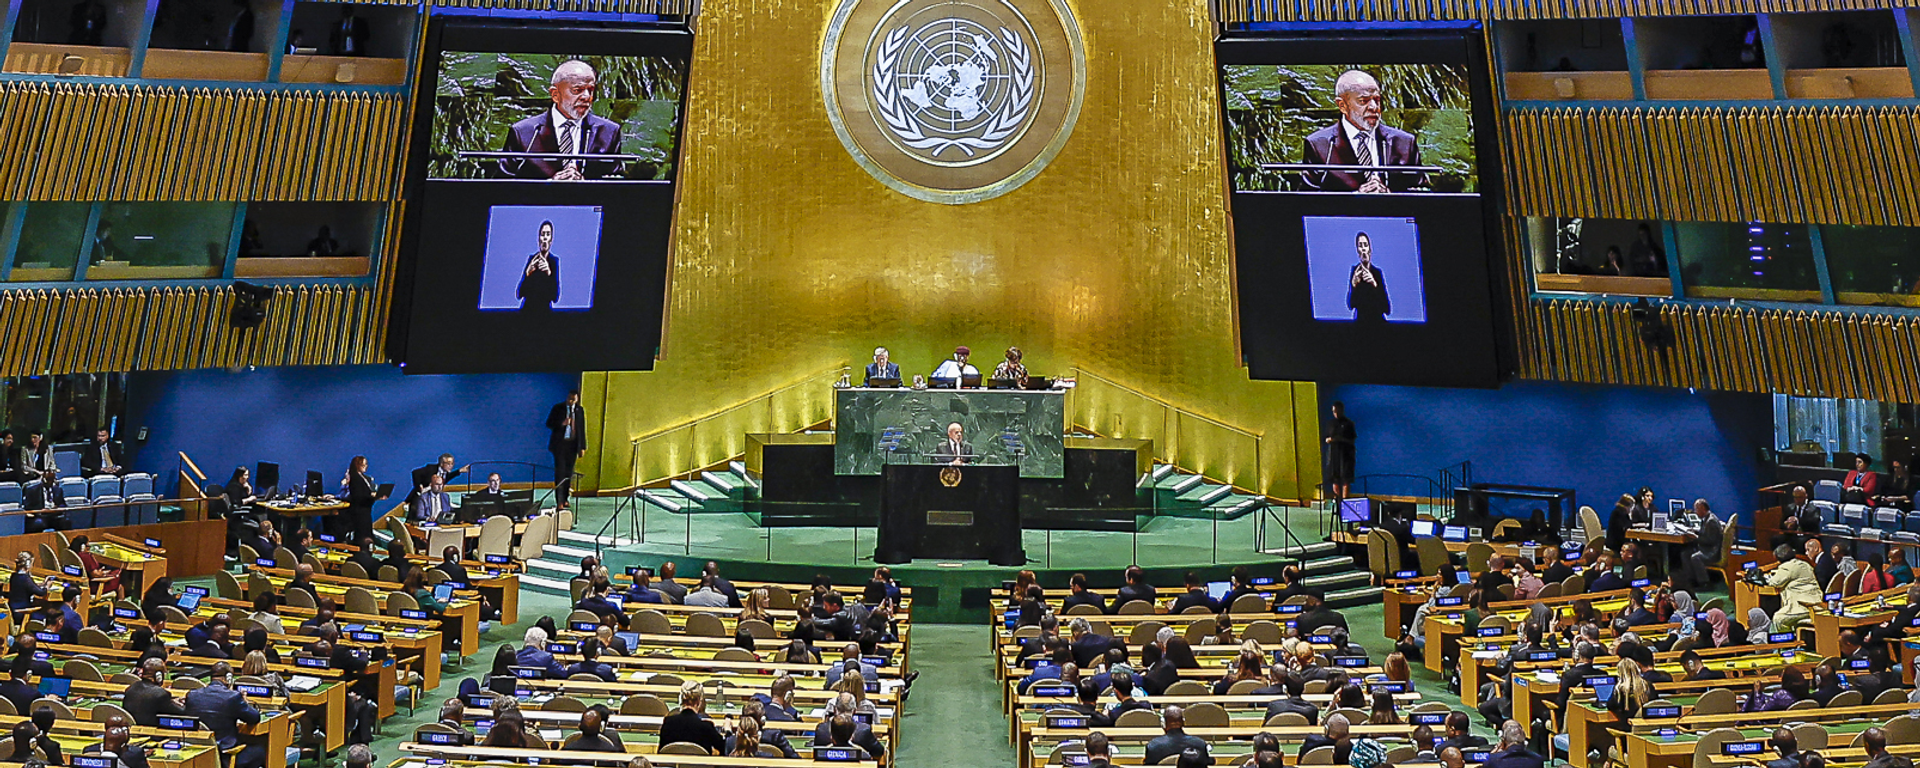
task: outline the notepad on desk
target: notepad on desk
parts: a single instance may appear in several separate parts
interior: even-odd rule
[[[315,677],[303,675],[294,675],[287,680],[285,684],[289,690],[299,692],[310,692],[325,684],[323,680]]]

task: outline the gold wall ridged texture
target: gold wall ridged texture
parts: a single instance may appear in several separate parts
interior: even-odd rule
[[[289,90],[221,89],[24,82],[0,82],[0,126],[14,143],[0,160],[0,197],[11,200],[80,201],[126,200],[131,201],[377,201],[393,199],[405,141],[404,98],[400,95]]]
[[[1920,317],[1670,303],[1658,307],[1659,316],[1672,327],[1674,344],[1663,352],[1641,341],[1630,304],[1579,300],[1535,300],[1521,318],[1524,345],[1522,378],[1590,383],[1674,387],[1907,402],[1920,385],[1920,373],[1911,362],[1920,356]]]
[[[439,7],[468,8],[489,8],[574,13],[617,13],[675,15],[690,15],[696,0],[431,0],[431,5]],[[399,4],[413,4],[405,0],[386,0]]]
[[[270,301],[267,321],[256,329],[241,332],[227,322],[234,296],[231,288],[126,288],[0,291],[0,351],[0,376],[261,366],[373,364],[381,361],[385,330],[371,288],[332,286],[286,286]]]
[[[1310,383],[1250,382],[1236,358],[1231,258],[1212,25],[1203,0],[1076,4],[1088,52],[1087,96],[1072,137],[1045,171],[1021,188],[988,202],[951,206],[919,201],[888,190],[854,163],[830,127],[819,89],[820,46],[833,4],[816,0],[711,0],[703,4],[693,64],[674,232],[666,347],[655,371],[588,375],[583,386],[590,406],[603,409],[605,427],[583,468],[590,488],[629,485],[631,441],[773,391],[829,367],[865,365],[875,345],[888,345],[907,376],[928,373],[960,343],[973,347],[977,364],[989,371],[1009,345],[1021,345],[1034,374],[1062,374],[1079,365],[1123,386],[1263,438],[1258,467],[1196,433],[1180,443],[1179,464],[1286,499],[1310,495],[1320,476],[1315,389]],[[738,452],[738,444],[715,437],[667,466],[682,472]],[[1137,418],[1114,426],[1120,438],[1163,428],[1165,419]],[[798,416],[753,431],[798,428]]]
[[[1509,214],[1524,217],[1579,216],[1686,221],[1757,221],[1888,226],[1910,226],[1920,219],[1920,106],[1824,107],[1534,108],[1508,110],[1503,116]]]
[[[1915,3],[1905,0],[1889,3],[1884,0],[1560,0],[1552,2],[1541,0],[1214,0],[1216,18],[1227,23],[1266,21],[1390,21],[1562,19],[1846,11],[1912,7]]]

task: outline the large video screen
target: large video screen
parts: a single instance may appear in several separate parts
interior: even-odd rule
[[[425,71],[434,76],[432,97],[420,99],[410,173],[417,203],[409,207],[401,277],[406,306],[395,314],[396,355],[411,373],[609,370],[650,370],[660,340],[672,206],[692,37],[680,29],[438,18],[429,29]]]
[[[1224,38],[1217,45],[1234,235],[1242,347],[1252,376],[1261,379],[1446,386],[1495,386],[1500,368],[1489,265],[1495,256],[1497,156],[1482,43],[1476,31],[1292,32],[1280,37]]]

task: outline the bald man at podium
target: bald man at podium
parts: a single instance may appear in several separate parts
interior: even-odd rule
[[[970,464],[976,456],[972,445],[965,441],[963,426],[955,421],[947,426],[947,437],[942,440],[934,454],[935,462],[956,466]]]

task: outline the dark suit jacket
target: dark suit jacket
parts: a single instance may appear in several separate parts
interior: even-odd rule
[[[1375,265],[1370,264],[1367,268],[1372,274],[1376,284],[1370,286],[1363,283],[1356,285],[1350,283],[1346,306],[1355,311],[1355,320],[1361,322],[1371,321],[1375,322],[1382,321],[1391,310],[1389,298],[1381,270]]]
[[[1343,744],[1338,743],[1323,734],[1314,734],[1308,736],[1302,743],[1297,754],[1303,756],[1308,752],[1316,748],[1326,746],[1333,746],[1335,750],[1334,755],[1334,765],[1346,765],[1351,751],[1351,738]]]
[[[199,719],[203,726],[214,733],[218,744],[223,749],[228,749],[238,744],[239,735],[237,731],[238,722],[253,724],[260,722],[260,713],[238,692],[219,684],[212,684],[187,692],[185,708],[188,714]]]
[[[715,754],[722,754],[725,749],[725,738],[711,721],[700,717],[698,713],[688,709],[682,709],[663,718],[659,731],[659,743],[663,745],[678,742],[697,744],[707,748]]]
[[[1317,706],[1304,700],[1287,697],[1282,697],[1269,702],[1266,708],[1265,719],[1270,719],[1276,715],[1289,712],[1300,714],[1311,724],[1319,719],[1320,710]]]
[[[30,510],[57,509],[64,506],[66,502],[64,495],[57,483],[51,484],[43,483],[24,494],[23,503],[23,509]]]
[[[18,680],[10,678],[0,683],[0,698],[4,698],[11,702],[18,712],[31,712],[30,704],[41,696],[36,686],[23,680]]]
[[[564,421],[567,417],[567,405],[564,401],[553,406],[546,421],[546,426],[550,431],[549,451],[555,453],[577,453],[585,446],[586,435],[584,409],[577,405],[573,407],[574,413],[573,437],[569,438],[565,436]]]
[[[1112,642],[1112,638],[1094,633],[1089,633],[1078,640],[1071,642],[1070,647],[1077,666],[1082,669],[1090,669],[1096,665],[1098,661],[1104,657]]]
[[[1176,757],[1189,748],[1197,749],[1203,754],[1207,754],[1209,750],[1207,743],[1198,737],[1187,734],[1178,729],[1164,734],[1151,740],[1146,748],[1145,762],[1151,766],[1170,756]]]
[[[356,16],[345,19],[335,20],[332,24],[329,41],[331,51],[336,55],[367,55],[367,47],[370,35],[370,29],[366,20]]]
[[[558,299],[560,290],[559,275],[560,268],[558,256],[550,252],[546,256],[549,266],[549,271],[528,273],[523,269],[523,275],[516,289],[516,297],[522,300],[521,310],[549,311]],[[539,255],[536,253],[529,256],[529,265]]]
[[[414,469],[411,474],[412,483],[406,503],[410,505],[419,497],[420,493],[419,489],[430,485],[433,475],[441,471],[438,462]],[[456,468],[443,478],[444,483],[451,484],[455,478],[459,477],[462,473]]]
[[[1103,613],[1107,612],[1106,602],[1102,596],[1090,590],[1069,594],[1062,603],[1062,613],[1078,605],[1084,604],[1093,605]]]
[[[1137,586],[1131,584],[1120,587],[1115,599],[1110,605],[1111,610],[1117,611],[1127,603],[1136,600],[1142,600],[1152,604],[1157,596],[1157,590],[1148,584],[1143,583]]]
[[[512,124],[502,149],[507,152],[560,152],[558,128],[551,123],[552,105],[538,113]],[[621,137],[619,123],[590,113],[581,120],[587,136],[582,154],[619,154]],[[539,180],[552,179],[566,164],[556,159],[509,159],[500,161],[500,172],[505,176]],[[601,178],[618,170],[618,164],[611,162],[590,162],[582,164],[582,173],[588,178]]]
[[[1341,125],[1337,123],[1314,132],[1306,138],[1302,163],[1353,165],[1358,163],[1358,158]],[[1381,166],[1421,165],[1417,139],[1410,133],[1383,124],[1376,128],[1373,155]],[[1349,192],[1358,190],[1365,180],[1365,174],[1345,171],[1322,171],[1301,174],[1307,188],[1312,190]],[[1425,183],[1425,174],[1391,173],[1384,176],[1390,190],[1403,191]]]
[[[130,742],[118,755],[118,765],[128,768],[148,768],[147,752],[145,748]],[[82,753],[93,754],[104,752],[103,744],[98,743],[87,746]]]
[[[888,362],[883,370],[879,370],[878,364],[870,363],[866,366],[865,377],[868,381],[875,379],[885,379],[900,380],[899,366],[895,363]]]
[[[1719,680],[1723,680],[1727,678],[1725,672],[1708,667],[1703,667],[1698,674],[1689,676],[1686,681]]]
[[[977,455],[971,443],[964,440],[960,442],[957,450],[950,439],[942,438],[939,443],[934,453],[935,460],[940,463],[949,463],[959,458],[963,463],[970,463]]]
[[[1205,590],[1190,590],[1178,596],[1168,611],[1171,614],[1181,614],[1188,608],[1196,606],[1203,607],[1211,611],[1217,612],[1220,608],[1209,597]]]
[[[1523,747],[1517,747],[1490,755],[1481,768],[1542,768],[1545,762],[1542,756]]]
[[[853,745],[861,747],[877,760],[885,755],[885,747],[874,735],[869,726],[856,723],[855,731],[849,742]],[[829,732],[829,723],[823,721],[816,729],[812,746],[828,746],[832,744]]]
[[[37,599],[46,597],[46,590],[26,571],[16,571],[9,577],[8,596],[10,607],[16,611],[30,609]]]
[[[161,686],[142,680],[129,685],[124,694],[122,704],[137,725],[148,727],[157,727],[157,717],[162,714],[171,715],[185,715],[185,711],[173,698],[170,692]]]
[[[100,446],[96,443],[89,441],[85,448],[81,450],[81,472],[83,476],[90,477],[101,473],[103,465],[100,453]],[[111,465],[124,469],[125,463],[119,450],[109,441],[107,447]]]

